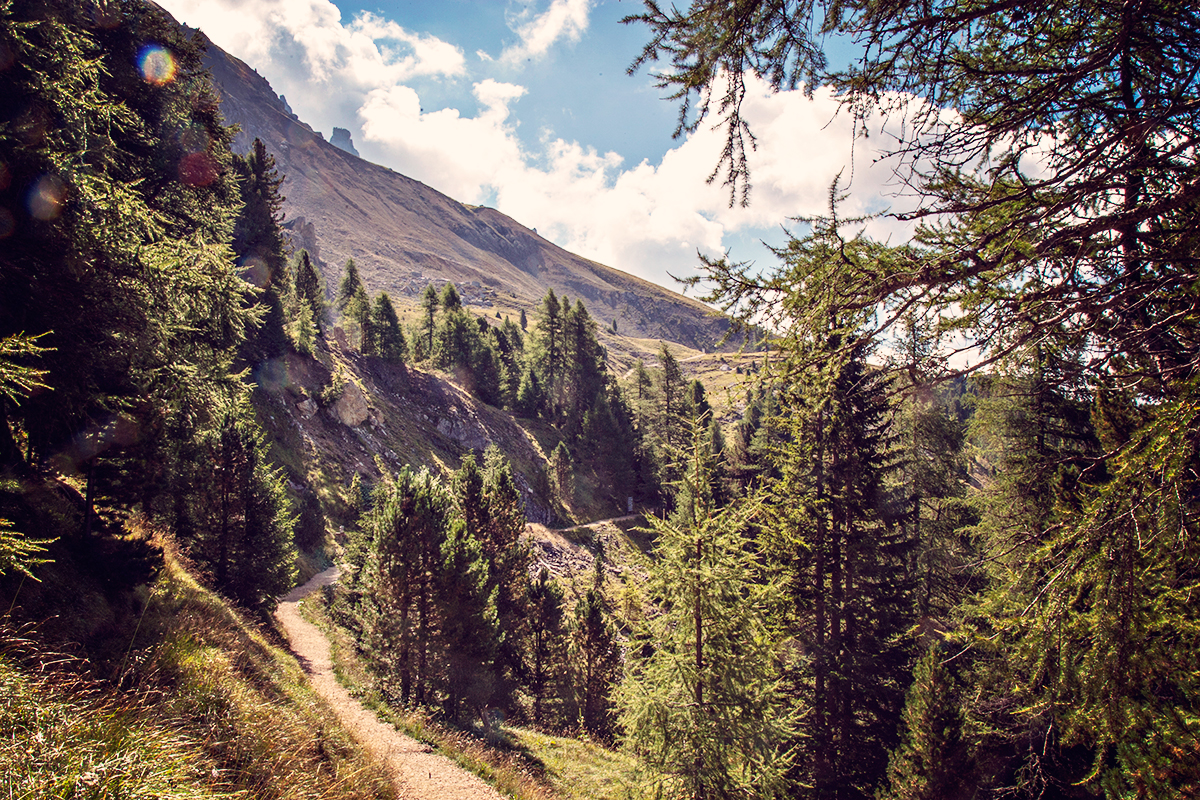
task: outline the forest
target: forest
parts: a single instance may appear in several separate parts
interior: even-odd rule
[[[332,521],[274,457],[258,406],[257,366],[286,355],[319,359],[338,335],[366,363],[443,374],[483,403],[553,432],[544,472],[525,481],[498,447],[467,453],[442,472],[406,467],[353,483],[341,585],[325,599],[389,702],[466,726],[497,719],[588,739],[634,755],[649,769],[645,796],[692,798],[1192,797],[1200,793],[1200,621],[1192,595],[1200,586],[1200,421],[1197,251],[1200,17],[1184,2],[814,4],[811,0],[694,1],[686,11],[652,2],[626,19],[650,36],[638,62],[680,106],[679,133],[714,124],[727,135],[715,172],[734,203],[752,203],[753,128],[741,113],[750,74],[781,90],[832,87],[865,136],[878,120],[905,123],[888,156],[918,205],[896,215],[916,226],[908,243],[877,242],[843,214],[844,182],[832,184],[824,216],[795,220],[772,265],[704,258],[690,284],[760,343],[731,408],[720,409],[663,343],[652,361],[615,376],[585,304],[551,292],[517,320],[473,314],[452,283],[426,287],[407,323],[387,293],[372,296],[349,260],[333,293],[309,252],[290,252],[284,237],[280,172],[263,142],[237,155],[194,39],[140,3],[0,2],[0,586],[13,598],[48,565],[78,564],[115,596],[112,626],[128,625],[143,602],[135,589],[162,568],[159,544],[121,533],[129,518],[163,529],[202,580],[266,625],[274,601],[297,581],[298,553],[333,553]],[[631,497],[644,511],[651,563],[635,610],[604,587],[613,566],[598,548],[591,580],[566,586],[536,564],[526,532],[526,496],[542,492],[565,520],[578,474],[597,475],[619,508]],[[862,46],[862,60],[830,68],[822,47],[835,36]],[[124,664],[101,628],[82,646]],[[329,406],[343,388],[336,373],[317,401]]]

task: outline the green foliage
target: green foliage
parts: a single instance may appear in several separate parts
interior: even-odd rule
[[[16,404],[5,398],[0,408],[3,460],[23,472],[33,463],[83,477],[82,532],[117,550],[110,522],[138,506],[147,517],[168,519],[226,592],[257,608],[291,581],[291,526],[280,476],[267,464],[261,431],[247,412],[248,388],[232,367],[238,353],[252,360],[279,351],[262,326],[280,324],[278,295],[270,294],[285,278],[278,224],[280,178],[261,142],[245,160],[230,151],[232,132],[221,124],[217,99],[202,68],[203,46],[151,6],[128,7],[104,25],[77,3],[18,3],[0,6],[0,40],[15,59],[0,75],[2,118],[27,120],[0,130],[0,159],[6,168],[2,205],[20,213],[0,255],[0,341],[29,330],[47,331],[37,362],[47,389]],[[177,67],[170,81],[149,80],[138,68],[137,52],[150,41],[165,49]],[[218,461],[228,518],[213,517],[214,490],[201,463],[207,457]],[[21,381],[28,386],[35,375],[22,365]],[[25,452],[13,446],[12,433],[20,436]]]
[[[306,250],[301,250],[297,255],[293,269],[294,273],[294,282],[293,293],[297,307],[297,320],[307,315],[315,329],[319,332],[325,321],[327,304],[323,278],[318,267],[313,263]]]
[[[349,258],[346,263],[342,280],[339,285],[335,301],[335,307],[339,313],[346,313],[348,304],[359,294],[367,295],[365,287],[362,282],[353,258]]]
[[[533,723],[545,727],[567,724],[571,721],[565,718],[563,704],[568,678],[566,624],[562,591],[544,566],[530,588],[529,594],[530,646],[530,691],[533,701]]]
[[[12,571],[18,572],[27,577],[38,580],[31,569],[40,564],[49,563],[50,559],[44,558],[37,554],[46,552],[46,545],[51,544],[53,539],[32,539],[20,532],[12,529],[12,524],[6,519],[0,518],[0,576]]]
[[[849,311],[881,311],[879,330],[912,310],[988,345],[991,355],[1014,354],[1059,327],[1093,338],[1092,374],[1113,370],[1134,377],[1145,392],[1160,396],[1166,385],[1189,375],[1200,341],[1192,333],[1198,308],[1189,264],[1195,252],[1195,163],[1177,155],[1200,139],[1194,76],[1200,63],[1200,16],[1170,0],[1127,6],[1106,3],[979,6],[959,0],[898,6],[876,2],[824,5],[807,0],[728,2],[698,0],[685,11],[648,2],[646,12],[630,19],[648,24],[653,37],[635,66],[662,58],[670,61],[659,82],[683,102],[681,129],[692,130],[711,110],[726,124],[727,144],[716,169],[726,168],[726,183],[745,200],[748,173],[743,144],[750,131],[741,113],[749,73],[779,88],[832,86],[865,137],[868,113],[904,123],[904,135],[890,149],[900,180],[921,195],[920,209],[907,216],[924,222],[917,247],[888,260],[858,264],[852,279],[837,258],[800,276],[813,303],[796,311],[819,328],[827,301]],[[857,43],[862,56],[837,73],[826,71],[822,36]],[[733,298],[739,277],[757,283],[751,270],[732,268],[737,275],[714,294]]]
[[[604,563],[602,558],[597,558],[593,585],[578,601],[575,608],[570,641],[570,655],[579,711],[579,723],[584,731],[604,742],[610,741],[614,736],[615,709],[612,693],[621,671],[621,651],[613,621],[612,609],[603,592]]]
[[[574,474],[575,468],[572,456],[565,442],[560,441],[551,454],[548,466],[548,476],[550,480],[551,493],[557,503],[569,508],[574,498],[575,482]]]
[[[408,355],[408,346],[396,312],[389,297],[386,292],[381,292],[376,299],[371,312],[371,328],[374,338],[374,354],[392,363],[403,363]]]
[[[757,501],[740,501],[721,509],[712,504],[712,460],[707,440],[703,416],[692,427],[690,463],[677,494],[677,510],[671,518],[649,517],[656,539],[650,592],[660,613],[650,615],[633,636],[626,677],[617,694],[627,741],[662,778],[660,797],[782,797],[791,758],[789,743],[795,733],[784,690],[767,612],[778,586],[762,579],[749,533],[750,521],[763,511]]]
[[[287,270],[286,246],[280,225],[283,219],[282,205],[284,200],[279,190],[284,178],[277,171],[275,161],[261,140],[256,138],[248,155],[244,157],[233,155],[233,165],[238,177],[242,206],[234,225],[232,247],[244,279],[262,292],[255,303],[261,307],[262,323],[249,333],[242,349],[243,358],[252,363],[282,355],[288,347],[282,298],[290,291]]]
[[[525,658],[529,558],[527,546],[519,540],[525,524],[523,505],[507,461],[495,451],[489,451],[483,471],[472,456],[465,456],[449,490],[426,472],[414,474],[406,469],[378,486],[348,551],[355,572],[348,585],[348,610],[368,659],[386,694],[401,702],[437,705],[452,718],[462,719],[465,710],[477,714],[490,707],[517,709],[516,690],[526,677]]]
[[[294,519],[290,516],[283,473],[269,463],[265,435],[250,418],[248,408],[228,408],[212,430],[203,433],[195,457],[204,475],[188,499],[189,506],[177,522],[182,529],[194,532],[190,552],[201,566],[210,570],[219,589],[249,608],[262,608],[291,586],[295,578],[295,552],[292,542]]]
[[[909,678],[910,646],[903,635],[914,621],[910,562],[913,546],[908,530],[898,524],[904,512],[887,486],[887,476],[896,468],[881,375],[870,371],[864,350],[836,358],[840,345],[835,335],[823,345],[825,369],[813,370],[788,408],[788,441],[775,456],[780,475],[771,485],[771,518],[767,545],[790,597],[780,620],[806,655],[790,674],[797,703],[810,710],[803,721],[796,777],[818,797],[836,787],[848,797],[870,797],[885,776],[888,752],[896,743],[896,731]]]
[[[421,322],[424,335],[424,350],[426,358],[432,357],[434,350],[435,318],[439,305],[439,300],[437,292],[432,285],[427,285],[421,297],[421,307],[422,313]]]
[[[938,800],[942,798],[960,796],[972,777],[961,740],[964,734],[964,721],[961,705],[962,693],[949,665],[942,661],[943,653],[936,647],[926,651],[916,664],[903,715],[904,738],[890,760],[888,788],[879,796],[891,800]]]
[[[497,616],[496,589],[489,590],[490,572],[479,540],[469,532],[463,519],[454,519],[449,526],[442,546],[438,588],[442,627],[440,640],[447,674],[444,705],[452,719],[460,719],[460,703],[477,713],[486,707],[495,690],[497,653],[502,635]]]

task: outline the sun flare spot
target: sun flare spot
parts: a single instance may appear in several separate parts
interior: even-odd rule
[[[144,80],[155,85],[163,85],[174,80],[177,70],[177,66],[174,56],[165,48],[159,45],[145,45],[141,49],[138,56],[138,65]]]

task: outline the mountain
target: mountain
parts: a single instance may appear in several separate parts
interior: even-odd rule
[[[549,288],[584,302],[603,328],[616,320],[619,332],[626,337],[669,340],[703,351],[712,351],[729,324],[705,305],[631,275],[568,252],[495,209],[464,205],[420,182],[356,156],[330,142],[299,119],[256,70],[209,42],[207,63],[221,96],[221,109],[226,121],[242,127],[234,148],[244,152],[256,137],[263,140],[284,175],[285,210],[294,241],[314,252],[324,264],[329,286],[336,285],[346,260],[352,256],[368,288],[374,292],[385,290],[394,298],[415,299],[428,283],[454,282],[468,304],[513,313],[534,308]]]

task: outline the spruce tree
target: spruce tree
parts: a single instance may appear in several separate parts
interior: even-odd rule
[[[894,746],[912,660],[903,634],[913,623],[912,590],[908,567],[913,545],[899,522],[904,510],[888,489],[887,476],[896,467],[881,374],[867,367],[865,350],[857,348],[843,358],[827,356],[824,370],[810,373],[805,393],[788,404],[789,444],[777,455],[780,478],[772,484],[771,548],[792,599],[783,612],[784,623],[806,655],[790,674],[796,707],[806,710],[793,779],[813,798],[869,798],[885,778],[888,754]],[[836,333],[820,346],[827,355],[841,348]]]
[[[962,741],[965,732],[961,690],[949,665],[943,661],[944,654],[935,647],[927,650],[917,663],[903,713],[903,739],[890,758],[887,789],[878,796],[887,800],[939,800],[950,797],[968,796],[975,776]]]
[[[335,301],[335,306],[338,312],[345,314],[348,304],[361,292],[366,295],[366,290],[359,275],[354,259],[350,258],[346,263],[343,277],[339,285]]]
[[[558,412],[557,403],[564,363],[562,339],[563,333],[563,311],[558,298],[551,288],[544,298],[538,310],[538,318],[534,333],[530,336],[531,346],[529,357],[545,400],[545,408],[539,408],[550,416],[556,416]]]
[[[232,246],[244,278],[262,292],[256,303],[263,308],[261,325],[250,334],[242,348],[243,357],[252,362],[280,356],[287,350],[288,342],[285,328],[284,299],[289,290],[286,248],[281,226],[284,217],[282,206],[285,199],[279,192],[284,178],[278,173],[274,159],[260,139],[256,138],[247,157],[234,157],[233,163],[238,175],[241,192],[242,208],[235,223]]]
[[[464,705],[477,715],[483,712],[492,700],[497,681],[496,657],[503,635],[497,617],[496,590],[490,587],[490,571],[479,540],[468,531],[466,523],[461,518],[452,520],[442,542],[437,591],[441,623],[438,643],[445,661],[445,674],[442,686],[446,699],[444,707],[452,719],[460,719]]]
[[[382,291],[376,299],[371,311],[371,327],[376,340],[375,354],[388,361],[395,363],[403,363],[408,355],[407,343],[396,312],[387,293]]]
[[[297,256],[294,268],[294,297],[298,306],[306,310],[313,326],[319,333],[324,325],[327,304],[325,296],[324,281],[317,266],[313,263],[307,251],[302,249]],[[298,312],[297,319],[303,319],[304,312]]]

